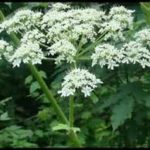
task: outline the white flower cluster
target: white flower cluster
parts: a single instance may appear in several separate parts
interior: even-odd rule
[[[9,59],[10,55],[13,51],[13,46],[10,45],[10,44],[3,40],[0,40],[0,59],[1,59],[3,55],[6,59]]]
[[[45,43],[46,42],[46,38],[44,34],[37,29],[33,29],[35,30],[30,30],[24,34],[23,38],[21,40],[22,43],[27,43],[29,41],[33,41],[34,43],[34,41],[42,43]]]
[[[90,73],[88,70],[82,69],[76,68],[78,69],[75,69],[68,73],[64,78],[64,82],[62,84],[62,90],[58,91],[59,95],[60,93],[62,97],[67,97],[75,94],[76,90],[79,89],[80,89],[82,93],[83,93],[85,97],[90,96],[91,92],[97,87],[97,84],[101,84],[103,82],[99,79],[97,79],[95,75]]]
[[[54,10],[58,10],[56,11],[68,9],[71,7],[69,5],[58,2],[59,3],[53,3],[52,5],[52,9]]]
[[[50,47],[48,48],[49,50],[49,54],[53,55],[52,56],[56,54],[58,54],[58,58],[57,56],[56,59],[55,63],[58,64],[62,62],[63,60],[67,60],[68,63],[71,63],[75,61],[74,58],[76,54],[77,50],[72,43],[66,40],[61,40],[55,43]]]
[[[124,53],[124,57],[122,61],[122,63],[127,63],[127,64],[131,63],[136,64],[134,63],[139,63],[144,69],[146,66],[150,67],[150,51],[140,43],[139,43],[136,41],[130,41],[130,42],[125,44],[122,49],[123,53]]]
[[[146,47],[150,48],[150,28],[145,28],[136,33],[134,37],[138,43],[139,43],[139,42],[143,44],[143,46],[148,46]]]
[[[28,41],[27,43],[21,43],[20,47],[17,48],[12,56],[10,57],[9,62],[11,62],[13,65],[13,67],[17,66],[19,67],[21,62],[25,63],[40,64],[41,64],[42,59],[44,59],[44,55],[41,49],[40,48],[39,44],[35,42]]]
[[[20,10],[17,12],[16,12],[14,16],[8,19],[3,22],[2,21],[1,28],[1,29],[5,30],[9,33],[11,32],[15,32],[17,33],[19,31],[25,31],[36,25],[38,25],[39,22],[42,15],[42,13],[38,12],[34,12],[30,10],[26,9],[27,10]]]
[[[133,26],[133,19],[134,19],[132,15],[133,11],[134,12],[133,10],[129,10],[122,6],[114,6],[116,7],[112,7],[107,17],[107,21],[106,21],[102,24],[102,28],[100,28],[99,33],[107,32],[107,33],[104,38],[105,41],[109,39],[114,39],[112,40],[117,41],[119,40],[124,41],[125,39],[124,34],[123,36],[123,31],[126,29],[131,29]]]
[[[113,67],[118,67],[120,62],[121,62],[123,57],[124,57],[123,52],[117,49],[112,45],[105,43],[103,44],[98,45],[95,49],[95,51],[92,55],[91,57],[92,61],[92,66],[97,65],[95,64],[99,64],[102,67],[106,65],[107,66],[109,67],[107,68],[112,70],[115,68]]]
[[[134,10],[129,10],[122,6],[119,7],[115,6],[117,7],[112,7],[109,13],[110,17],[110,19],[112,19],[118,22],[122,29],[128,28],[132,28],[133,24],[133,19],[134,19],[132,15],[132,12],[133,14]]]
[[[88,8],[86,9],[72,9],[65,12],[66,11],[61,11],[51,10],[46,13],[43,17],[42,21],[41,22],[41,28],[47,30],[48,32],[47,37],[49,40],[49,42],[54,42],[58,40],[64,39],[78,41],[82,35],[83,37],[83,43],[87,42],[89,40],[94,41],[97,34],[95,31],[95,26],[100,26],[105,17],[105,13],[102,11],[98,11],[94,9],[90,9]]]

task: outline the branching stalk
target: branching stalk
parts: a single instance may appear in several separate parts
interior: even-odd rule
[[[63,122],[63,123],[68,124],[69,124],[69,122],[67,118],[61,108],[57,102],[57,101],[54,97],[52,92],[50,90],[41,76],[38,71],[36,67],[37,66],[35,66],[30,63],[29,65],[28,63],[28,66],[30,70],[38,82],[40,84],[41,88],[50,102],[51,102],[56,112]],[[69,136],[72,141],[74,145],[74,146],[79,147],[81,147],[81,145],[75,132],[71,132],[70,131]],[[20,41],[17,36],[13,33],[9,34],[11,38],[16,45],[20,45]],[[1,10],[0,11],[0,19],[2,22],[5,18]]]

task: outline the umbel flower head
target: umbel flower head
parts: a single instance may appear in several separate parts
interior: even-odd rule
[[[135,34],[134,38],[135,38],[138,43],[139,43],[139,42],[143,44],[143,46],[148,46],[146,47],[150,48],[150,28],[145,28],[141,30],[136,33]]]
[[[21,42],[26,43],[29,41],[36,42],[34,41],[41,43],[45,43],[46,42],[46,38],[44,34],[40,31],[37,29],[33,29],[35,30],[30,30],[24,34],[21,40]]]
[[[121,63],[121,61],[124,55],[123,55],[122,51],[119,50],[112,45],[107,43],[102,44],[98,45],[95,49],[95,51],[92,55],[91,57],[92,61],[92,66],[97,65],[95,64],[99,64],[101,67],[105,66],[109,67],[107,68],[113,70],[115,66],[116,67],[120,66],[119,65],[119,63]]]
[[[66,60],[67,63],[71,63],[75,61],[75,57],[78,51],[82,50],[82,48],[96,41],[96,39],[106,32],[106,34],[103,39],[103,42],[109,40],[113,40],[118,42],[120,40],[124,40],[125,38],[123,31],[132,27],[133,19],[132,15],[133,11],[129,10],[122,6],[116,6],[111,8],[108,14],[105,11],[92,8],[74,8],[69,5],[69,3],[53,3],[50,8],[45,14],[27,9],[19,10],[11,17],[9,17],[0,24],[0,31],[4,30],[9,33],[14,32],[22,36],[20,40],[24,48],[26,43],[26,47],[31,49],[25,51],[33,52],[29,45],[30,42],[32,48],[34,44],[40,50],[36,54],[42,53],[42,48],[46,47],[49,53],[46,57],[54,56],[56,59],[55,63],[59,64]],[[9,61],[13,62],[15,55],[17,58],[17,62],[20,62],[20,59],[18,59],[18,54],[21,59],[21,54],[23,54],[22,58],[25,57],[23,53],[18,52],[18,48],[14,48],[14,53]],[[119,60],[115,60],[111,66],[106,63],[112,63],[107,61],[105,62],[108,66],[108,68],[112,69],[118,65]],[[93,58],[93,66],[96,62],[98,58]],[[111,51],[110,49],[111,54],[109,55],[114,55],[111,53],[115,53],[115,50]],[[40,49],[37,46],[38,44],[42,45]],[[35,60],[31,61],[31,58],[35,57],[30,57],[30,62],[35,62]],[[17,67],[21,63],[15,63]],[[104,64],[101,61],[101,66]],[[29,62],[25,60],[24,62]],[[39,58],[39,56],[36,57]]]
[[[3,40],[0,40],[0,60],[2,57],[3,56],[7,59],[11,58],[10,57],[10,55],[13,51],[13,46],[12,46],[7,42]]]
[[[41,29],[43,29],[47,31],[47,36],[49,40],[49,42],[55,42],[59,40],[64,39],[78,41],[81,37],[82,35],[84,38],[84,44],[88,42],[88,40],[93,41],[95,38],[97,34],[97,32],[95,32],[95,28],[96,26],[99,27],[105,18],[105,12],[104,12],[100,10],[99,11],[95,9],[90,8],[87,8],[83,9],[69,9],[66,11],[57,11],[56,9],[52,9],[45,14],[42,18],[41,25]]]
[[[26,43],[21,43],[21,44],[16,50],[12,56],[10,57],[9,62],[11,62],[13,65],[13,67],[17,66],[19,67],[21,62],[25,63],[40,64],[41,64],[42,59],[44,59],[44,55],[41,49],[40,48],[39,44],[35,42],[29,41]]]
[[[1,30],[5,30],[9,33],[12,32],[16,32],[16,33],[20,31],[25,31],[31,29],[31,27],[35,26],[36,24],[37,26],[40,20],[40,18],[42,14],[41,12],[35,12],[31,10],[26,9],[24,10],[20,10],[16,12],[14,16],[13,16],[9,19],[5,20],[1,25]]]
[[[97,87],[97,84],[102,84],[103,82],[99,79],[97,79],[95,75],[90,73],[88,70],[84,69],[77,68],[73,70],[67,74],[64,78],[64,80],[62,84],[62,89],[59,91],[57,92],[63,97],[67,97],[75,94],[76,90],[78,89],[83,93],[85,97],[90,96],[92,91]]]
[[[77,50],[72,43],[66,40],[61,40],[57,42],[50,47],[49,48],[49,54],[53,55],[58,54],[58,56],[55,60],[56,65],[57,64],[60,63],[65,60],[67,60],[68,64],[69,63],[75,62],[74,57],[76,54]]]
[[[132,15],[134,11],[135,10],[129,10],[127,9],[123,6],[116,6],[111,8],[106,20],[102,25],[102,26],[99,31],[99,33],[107,32],[107,33],[104,38],[105,42],[106,41],[110,39],[116,41],[120,41],[118,40],[124,41],[125,39],[123,32],[126,29],[132,29],[133,25],[133,21],[134,17]]]
[[[140,43],[136,41],[131,41],[128,43],[124,44],[123,48],[122,49],[123,54],[124,52],[124,57],[122,61],[122,63],[128,63],[126,64],[132,63],[134,64],[139,63],[144,69],[146,66],[150,67],[150,51]]]
[[[70,8],[70,5],[64,4],[59,2],[57,3],[53,3],[52,5],[52,9],[55,10],[59,11],[60,10],[64,10]]]

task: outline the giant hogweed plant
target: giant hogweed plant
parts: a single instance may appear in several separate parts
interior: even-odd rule
[[[99,10],[92,8],[72,8],[69,4],[55,3],[44,13],[25,9],[19,10],[14,14],[11,17],[5,18],[2,12],[0,13],[1,17],[0,32],[6,32],[10,37],[12,41],[7,41],[2,37],[0,41],[0,59],[5,59],[12,64],[12,67],[19,67],[23,64],[26,64],[37,81],[46,97],[51,103],[56,113],[62,122],[53,128],[54,131],[65,129],[74,146],[78,147],[82,146],[78,137],[78,132],[82,132],[76,125],[74,112],[75,104],[75,100],[77,101],[80,94],[85,100],[94,95],[94,91],[101,90],[106,83],[108,79],[104,80],[100,78],[97,70],[107,69],[108,73],[113,72],[117,76],[121,75],[119,84],[122,85],[117,94],[113,98],[109,99],[102,104],[101,109],[102,110],[114,104],[111,118],[113,130],[116,130],[120,125],[124,123],[126,119],[130,118],[132,113],[134,104],[137,98],[139,98],[139,92],[147,94],[145,91],[140,91],[141,85],[133,80],[131,81],[129,76],[127,67],[135,65],[144,70],[150,66],[150,29],[147,25],[134,33],[137,24],[134,20],[135,10],[129,10],[122,6],[114,6],[107,12],[103,10]],[[66,73],[59,89],[56,94],[49,88],[39,72],[36,66],[42,64],[43,61],[54,62],[58,66],[62,67],[67,66]],[[68,101],[69,116],[63,112],[65,111],[58,102],[58,98]],[[119,92],[120,89],[128,89],[123,93]],[[120,95],[124,95],[125,99],[121,100]],[[141,81],[139,78],[135,80]],[[134,95],[136,91],[138,94]],[[123,117],[120,117],[121,113]],[[129,82],[134,82],[133,84]],[[119,108],[120,110],[118,115]],[[117,83],[118,88],[118,80]]]

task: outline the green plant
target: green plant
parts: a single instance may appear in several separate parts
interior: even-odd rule
[[[149,127],[143,129],[149,118],[149,69],[149,48],[148,37],[149,29],[143,30],[143,28],[148,28],[144,20],[132,20],[132,11],[127,10],[122,7],[115,7],[111,9],[110,18],[105,16],[105,13],[91,10],[101,16],[102,20],[95,20],[99,22],[92,21],[93,25],[82,24],[87,18],[83,15],[82,21],[73,26],[73,34],[70,28],[64,29],[63,34],[55,33],[51,35],[53,27],[58,28],[57,24],[52,26],[47,21],[41,30],[38,20],[36,20],[37,25],[34,33],[31,26],[31,31],[27,32],[28,34],[23,33],[24,26],[14,28],[8,26],[7,30],[13,46],[17,52],[8,59],[14,66],[19,66],[22,61],[27,64],[28,69],[33,73],[25,79],[25,84],[29,89],[29,93],[28,97],[35,99],[41,104],[38,113],[33,118],[29,118],[25,124],[29,128],[36,132],[36,137],[31,136],[34,142],[28,143],[27,136],[16,144],[10,144],[11,147],[18,147],[24,143],[22,147],[38,146],[34,143],[47,138],[45,144],[53,147],[74,146],[79,147],[83,146],[98,147],[132,147],[149,146],[149,135],[147,132]],[[39,66],[39,70],[33,63],[41,63],[41,58],[43,63],[50,64],[54,66],[53,74],[48,75],[44,68]],[[115,12],[121,9],[125,14],[119,16],[118,24],[117,25],[114,18]],[[32,56],[27,53],[19,58],[19,52],[23,54],[23,49],[31,49]],[[45,40],[43,28],[49,29],[47,44],[43,41]],[[61,15],[61,11],[68,11],[68,5],[58,4],[64,6],[56,12]],[[37,29],[43,32],[38,37],[34,37]],[[66,140],[66,132],[72,141]],[[33,46],[38,54],[33,57],[34,53]],[[105,23],[101,26],[97,26],[101,21]],[[3,113],[3,118],[7,118],[7,114]],[[137,130],[143,130],[143,133],[138,133]],[[7,54],[3,50],[2,57]],[[96,76],[92,76],[89,72],[93,72]],[[27,35],[33,34],[32,39]],[[104,83],[100,86],[97,84],[102,83],[101,79]],[[47,54],[52,56],[44,58]],[[82,10],[88,11],[86,7]],[[41,42],[39,47],[37,41]],[[2,12],[1,19],[4,19]],[[8,48],[11,52],[11,47],[5,47]],[[40,46],[42,47],[43,53],[41,51]],[[82,68],[88,68],[89,71]],[[4,130],[3,135],[7,132]],[[17,140],[13,139],[12,143]],[[123,21],[121,16],[124,16]],[[17,32],[15,35],[13,31]],[[27,39],[31,42],[25,41]],[[64,80],[63,84],[60,83]],[[15,130],[20,131],[16,128]],[[41,5],[45,7],[46,5]],[[126,21],[124,22],[124,17]],[[89,30],[84,30],[86,28]],[[68,39],[68,37],[73,39]]]

